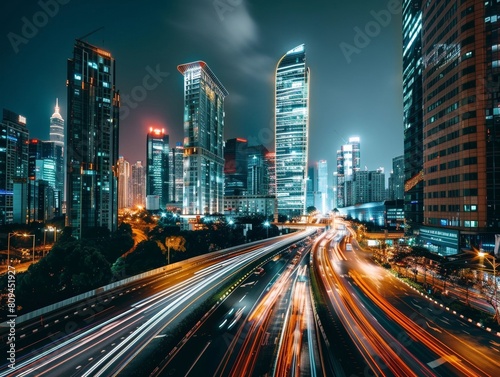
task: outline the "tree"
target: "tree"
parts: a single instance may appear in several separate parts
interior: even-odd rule
[[[170,264],[170,250],[185,252],[186,250],[185,246],[186,240],[181,236],[171,236],[166,238],[165,243],[166,248],[167,246],[167,264]]]
[[[309,206],[308,208],[307,206],[306,213],[309,214],[310,214],[318,210],[317,209],[315,206]]]
[[[124,259],[125,265],[125,273],[129,276],[134,275],[157,268],[161,267],[165,265],[165,259],[161,250],[156,241],[142,241],[137,246],[135,250],[127,255]],[[122,269],[121,265],[116,267]]]

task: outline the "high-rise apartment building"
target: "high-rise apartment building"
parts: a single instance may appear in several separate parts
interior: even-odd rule
[[[129,206],[134,207],[144,207],[146,203],[146,175],[145,168],[142,164],[142,161],[138,161],[131,166],[131,175],[129,193],[130,191],[130,201]]]
[[[199,215],[223,212],[224,174],[224,99],[228,93],[219,80],[205,62],[198,61],[177,66],[178,70],[184,77],[184,181],[183,214]]]
[[[278,214],[294,217],[305,214],[306,206],[306,188],[308,157],[309,111],[309,81],[310,71],[306,63],[305,46],[302,44],[287,52],[278,62],[275,74],[275,142],[276,164],[276,187],[277,209]]]
[[[151,127],[147,135],[147,173],[146,196],[157,196],[159,199],[159,204],[161,209],[165,209],[167,204],[169,201],[169,190],[170,186],[169,177],[169,135],[166,134],[164,129],[156,129]]]
[[[130,194],[129,190],[130,186],[130,179],[131,173],[130,164],[123,156],[119,156],[117,165],[118,169],[118,209],[128,208],[130,205]]]
[[[422,105],[423,97],[422,75],[423,65],[422,42],[422,0],[403,0],[403,97],[404,151],[405,187],[404,204],[406,225],[405,230],[406,234],[410,236],[423,222],[423,189],[424,185],[423,178],[423,114]]]
[[[0,126],[1,137],[0,138],[0,224],[13,223],[11,222],[26,223],[28,164],[28,144],[29,134],[26,124],[26,118],[7,109],[3,109],[3,117]],[[14,196],[14,184],[18,185],[18,192]]]
[[[117,172],[116,165],[118,158],[119,124],[119,95],[115,85],[115,61],[109,52],[77,39],[74,46],[73,57],[69,59],[67,72],[68,106],[67,126],[65,138],[66,142],[64,150],[67,165],[66,200],[67,225],[73,227],[73,235],[79,238],[85,235],[85,231],[89,228],[100,226],[106,227],[112,231],[116,230],[118,218]]]
[[[497,20],[500,9],[499,2],[457,1],[444,1],[431,0],[426,2],[406,1],[404,5],[403,48],[405,108],[405,132],[409,131],[419,117],[418,108],[422,108],[422,133],[415,133],[414,138],[423,142],[422,147],[405,148],[405,171],[409,172],[413,167],[406,166],[411,154],[422,154],[423,167],[420,179],[416,168],[414,177],[406,181],[406,203],[409,198],[408,194],[418,183],[423,183],[423,215],[418,238],[432,250],[446,255],[460,252],[461,248],[479,247],[492,251],[494,245],[494,235],[500,231],[500,196],[499,192],[500,172],[500,100],[497,95],[500,72],[500,43]],[[419,79],[418,70],[421,70],[422,95],[420,103],[417,95],[412,91]],[[421,46],[418,50],[416,43],[419,37]],[[410,23],[415,23],[414,29],[409,28]],[[435,239],[434,234],[440,234],[440,239]],[[405,141],[410,139],[405,133]]]

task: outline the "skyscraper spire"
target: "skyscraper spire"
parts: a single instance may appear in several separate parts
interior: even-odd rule
[[[59,113],[58,98],[56,98],[56,100],[55,113]]]

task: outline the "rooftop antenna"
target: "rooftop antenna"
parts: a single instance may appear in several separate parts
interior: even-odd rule
[[[93,34],[102,29],[104,29],[104,26],[101,26],[101,27],[92,31],[81,37],[77,38],[78,40],[82,40],[87,37]]]

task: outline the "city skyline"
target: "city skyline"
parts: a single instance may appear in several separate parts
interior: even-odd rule
[[[309,7],[293,1],[285,11],[277,4],[259,3],[232,5],[220,10],[211,2],[189,1],[179,4],[162,4],[152,1],[149,7],[135,7],[133,13],[124,2],[123,9],[113,9],[113,21],[110,26],[105,21],[113,8],[99,2],[83,3],[77,1],[60,4],[50,15],[37,4],[7,5],[2,17],[4,36],[1,43],[6,56],[2,62],[3,72],[23,70],[27,78],[21,82],[15,77],[3,77],[0,101],[4,107],[26,116],[31,137],[49,139],[46,121],[52,112],[54,99],[58,97],[62,118],[68,118],[65,91],[65,61],[75,40],[105,25],[106,27],[84,38],[90,43],[111,52],[117,60],[117,86],[122,98],[120,126],[120,154],[130,161],[145,160],[145,146],[134,141],[144,136],[150,127],[165,128],[173,144],[182,140],[182,79],[178,77],[176,66],[184,61],[204,60],[211,66],[230,93],[226,100],[225,140],[236,137],[247,138],[252,145],[263,144],[270,150],[274,149],[273,76],[275,61],[286,51],[304,42],[308,47],[308,60],[312,70],[310,143],[316,147],[309,152],[309,162],[325,159],[333,165],[337,147],[354,132],[367,142],[362,164],[372,169],[382,166],[388,171],[393,157],[402,154],[403,145],[401,73],[400,9],[393,13],[393,2],[363,2],[356,5],[342,4],[327,5],[316,3]],[[284,24],[295,19],[302,12],[319,17],[328,28],[318,34],[310,16],[286,35],[276,31]],[[41,17],[31,38],[26,24],[32,22],[35,15]],[[81,21],[90,10],[95,20],[91,23]],[[14,85],[23,88],[20,95],[8,89]],[[40,50],[51,48],[50,58],[40,54]],[[41,69],[45,72],[44,77],[31,76]],[[47,22],[39,23],[44,20],[40,12],[46,12]],[[147,23],[136,21],[144,15]],[[394,150],[379,147],[390,144]],[[371,36],[359,37],[367,31]],[[281,16],[273,17],[279,9]]]

